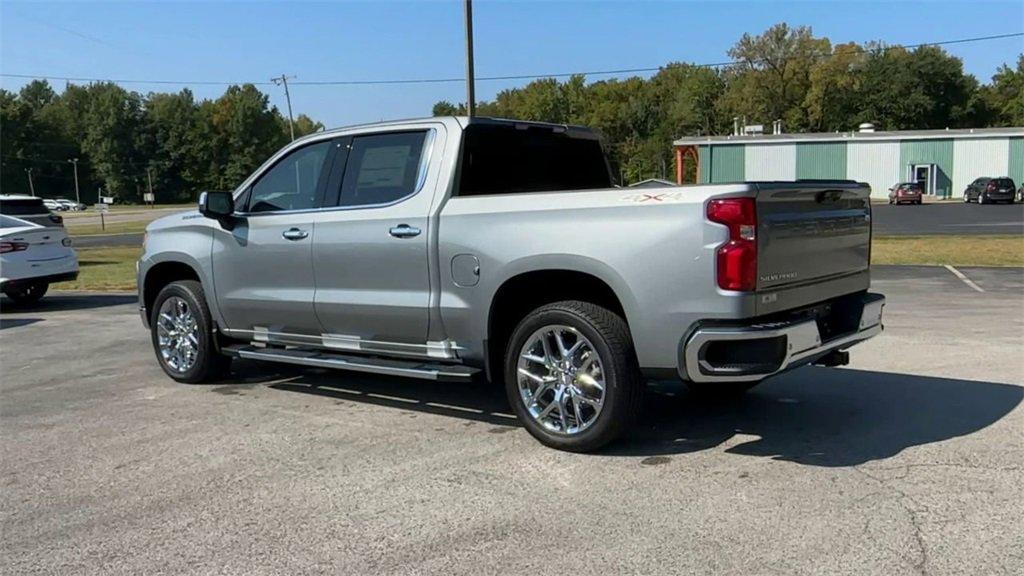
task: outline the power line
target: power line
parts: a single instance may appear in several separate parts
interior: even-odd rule
[[[118,84],[204,85],[228,85],[249,84],[261,86],[272,86],[274,81],[234,81],[123,79],[4,73],[0,73],[0,77],[30,79],[64,80],[70,82],[108,82]],[[492,81],[521,80],[541,78],[561,78],[579,75],[586,76],[601,76],[661,71],[663,66],[646,67],[537,74],[509,75],[476,77],[476,81]],[[290,85],[325,86],[343,86],[458,83],[466,81],[463,77],[440,78],[364,80],[312,80],[291,82]],[[930,46],[940,46],[1024,37],[1024,32],[1011,33],[905,45],[901,44],[888,45],[878,48],[883,51],[897,48],[912,49]],[[732,61],[727,61],[691,65],[700,68],[717,68],[752,63],[745,61]],[[831,57],[834,53],[825,56]]]

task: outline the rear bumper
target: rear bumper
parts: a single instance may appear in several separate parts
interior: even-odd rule
[[[860,320],[855,330],[824,341],[817,321],[813,319],[783,323],[775,323],[762,325],[697,328],[685,342],[681,355],[680,377],[695,382],[723,382],[756,381],[792,368],[811,363],[831,352],[845,350],[880,333],[882,329],[882,312],[885,302],[883,295],[865,292]]]

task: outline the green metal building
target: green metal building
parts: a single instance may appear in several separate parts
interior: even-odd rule
[[[983,176],[1010,176],[1019,186],[1024,179],[1024,127],[1003,128],[906,131],[876,131],[866,123],[857,132],[788,134],[784,133],[685,138],[675,141],[677,163],[677,181],[682,184],[687,160],[697,162],[697,181],[703,183],[808,179],[850,179],[870,184],[873,198],[885,198],[890,187],[899,182],[920,181],[927,194],[940,198],[960,196],[968,184]]]

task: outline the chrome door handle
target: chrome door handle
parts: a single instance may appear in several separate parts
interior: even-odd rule
[[[295,241],[300,240],[305,238],[309,235],[306,231],[296,228],[292,228],[281,233],[283,238],[288,240]]]
[[[389,232],[392,237],[399,238],[409,238],[417,236],[421,233],[421,229],[404,224],[390,228]]]

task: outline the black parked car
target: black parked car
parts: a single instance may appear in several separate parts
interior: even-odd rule
[[[1003,202],[1014,203],[1016,195],[1015,188],[1015,184],[1011,178],[1005,177],[998,177],[994,178],[986,177],[981,177],[972,182],[964,191],[963,199],[965,203],[975,201],[980,204],[984,204],[992,202]]]

